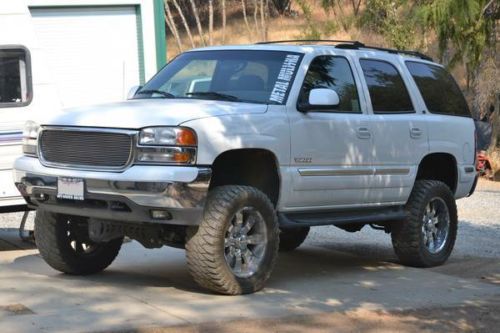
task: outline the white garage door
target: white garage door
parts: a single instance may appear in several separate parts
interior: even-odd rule
[[[87,7],[65,8],[34,8],[30,9],[33,19],[35,30],[40,46],[44,49],[49,67],[58,87],[60,97],[64,107],[123,100],[128,90],[131,86],[139,84],[140,80],[139,49],[139,37],[138,22],[135,7],[131,6],[121,7]]]

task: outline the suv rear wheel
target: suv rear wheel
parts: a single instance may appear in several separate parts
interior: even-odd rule
[[[418,180],[415,185],[406,207],[408,219],[394,226],[391,235],[394,249],[401,262],[406,265],[418,267],[430,267],[443,264],[449,257],[453,249],[456,238],[458,221],[456,204],[453,194],[446,184],[439,181],[429,180]]]
[[[39,209],[38,208],[35,219],[35,236],[36,244],[43,259],[53,268],[61,272],[74,275],[84,275],[93,274],[101,271],[108,267],[114,260],[119,252],[124,238],[119,238],[108,242],[96,243],[90,240],[88,232],[88,223],[86,218],[52,213]]]
[[[242,186],[232,185],[218,187],[212,190],[208,196],[203,218],[200,226],[189,230],[186,245],[187,262],[192,276],[199,285],[206,288],[219,293],[233,295],[251,293],[261,289],[270,276],[275,263],[279,246],[279,232],[277,218],[274,208],[268,197],[260,191],[250,186]]]

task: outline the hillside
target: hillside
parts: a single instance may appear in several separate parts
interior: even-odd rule
[[[322,0],[303,0],[310,12],[308,21],[302,7],[298,5],[297,1],[292,2],[291,15],[271,17],[268,20],[268,40],[302,39],[311,38],[348,40],[357,40],[369,45],[388,47],[392,46],[381,35],[365,29],[361,29],[351,22],[347,22],[349,26],[346,32],[342,27],[336,13],[332,11],[326,12],[321,5]],[[252,7],[246,8],[251,32],[251,35],[246,27],[239,2],[231,2],[227,9],[228,15],[225,37],[224,39],[219,12],[214,14],[213,45],[224,45],[256,43],[263,40],[255,26]],[[438,58],[438,48],[436,36],[425,36],[425,44],[418,49],[434,58]],[[180,51],[175,39],[170,30],[167,27],[167,59],[173,59]],[[192,48],[184,27],[173,9],[182,43],[182,50],[186,51]],[[465,72],[463,66],[457,66],[451,71],[461,86],[465,90],[466,82]],[[196,47],[201,47],[203,44],[197,32],[195,24],[190,24],[190,28]],[[344,17],[350,17],[353,13],[352,8],[348,7],[343,10]],[[202,16],[202,23],[204,30],[205,38],[208,32],[207,22],[203,22]],[[316,29],[319,36],[312,35],[310,25]],[[417,36],[423,40],[424,36]]]

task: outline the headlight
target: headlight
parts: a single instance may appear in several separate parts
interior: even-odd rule
[[[23,140],[22,144],[23,150],[24,155],[31,156],[37,156],[37,141],[39,129],[40,128],[38,124],[32,121],[27,121],[24,128],[23,133]]]
[[[152,127],[143,129],[140,133],[139,144],[142,145],[167,146],[196,146],[197,142],[195,133],[191,129],[180,127]]]
[[[139,137],[136,158],[136,162],[140,163],[149,164],[159,163],[166,164],[191,164],[195,162],[196,156],[196,150],[197,140],[195,132],[189,128],[179,127],[152,127],[141,130]]]

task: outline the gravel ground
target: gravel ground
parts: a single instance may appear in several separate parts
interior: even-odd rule
[[[459,217],[459,234],[452,258],[474,257],[495,258],[500,258],[500,248],[498,241],[500,237],[500,183],[485,181],[480,181],[474,195],[457,201]],[[396,260],[390,240],[390,236],[381,231],[374,230],[367,226],[361,232],[349,233],[332,226],[313,227],[305,243],[308,244],[351,253],[372,258],[372,259],[392,261]],[[11,214],[0,214],[0,228],[18,228],[21,219],[22,213],[15,213]],[[32,228],[33,212],[28,221],[28,228]]]

